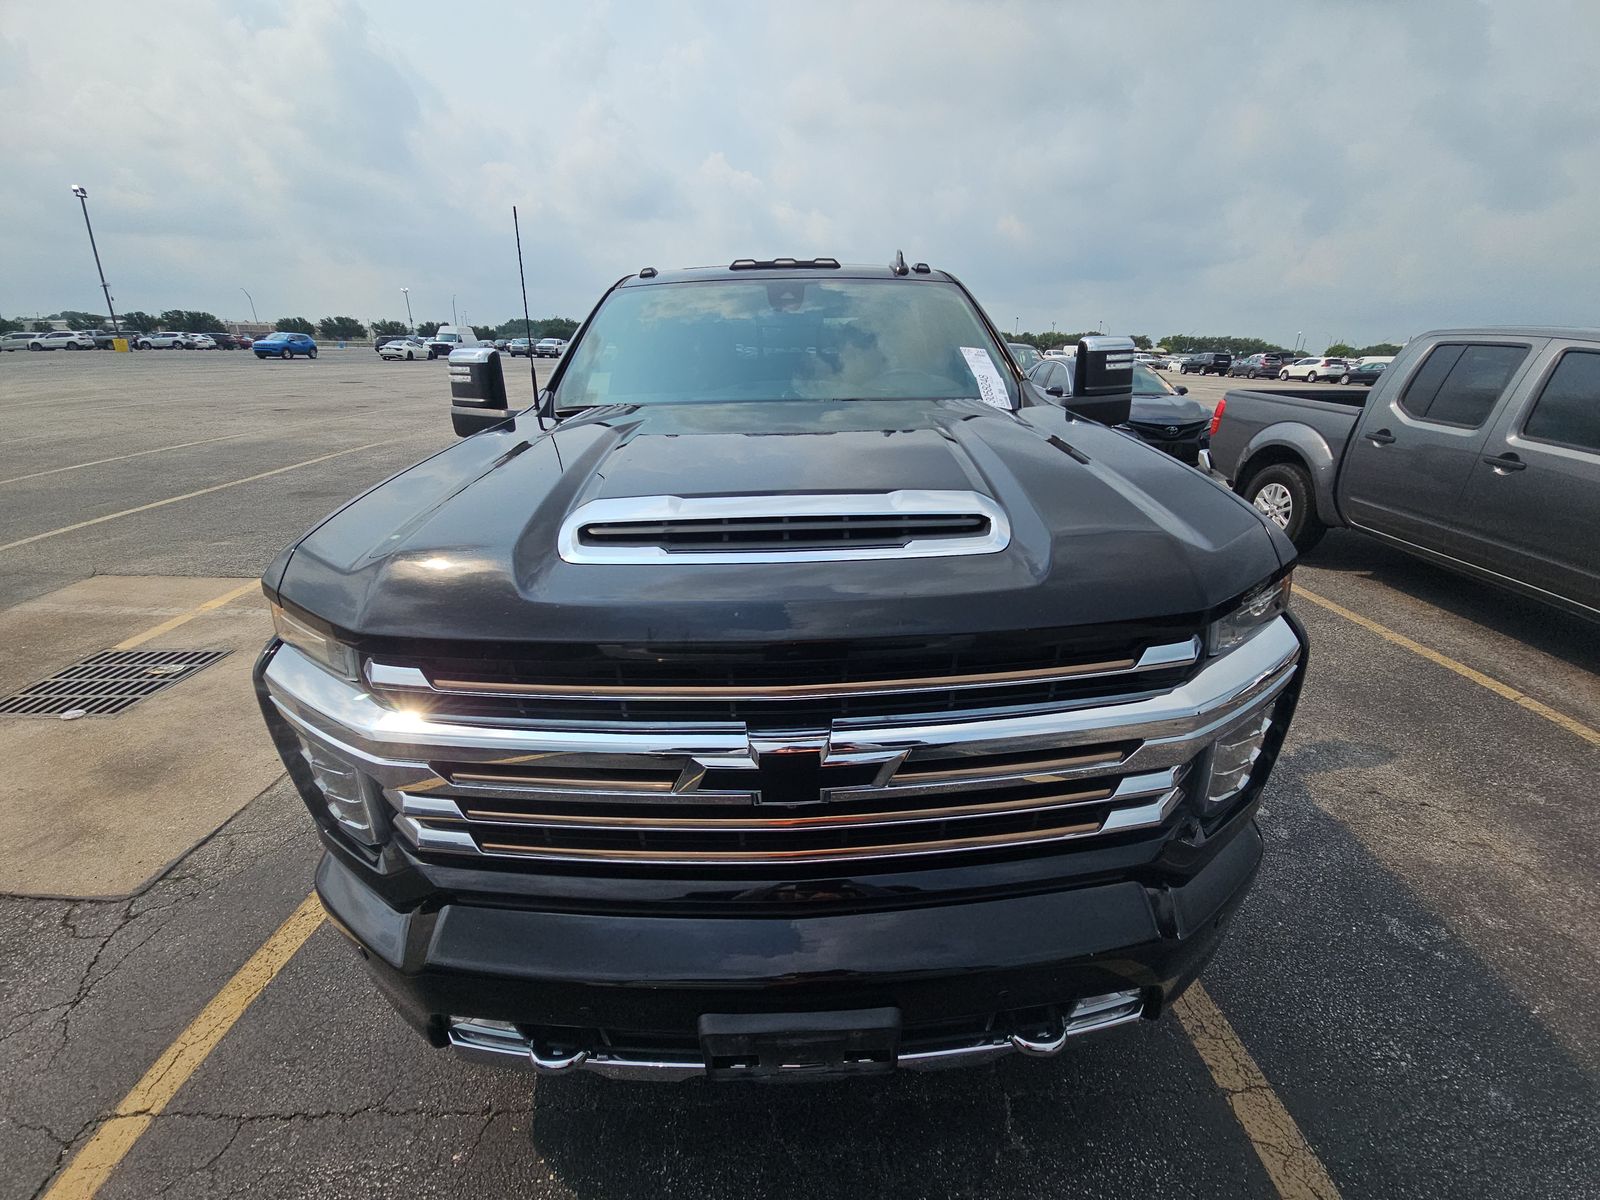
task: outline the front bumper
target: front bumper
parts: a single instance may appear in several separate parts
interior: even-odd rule
[[[1047,894],[935,907],[829,915],[735,918],[534,911],[455,902],[433,911],[393,909],[334,853],[324,856],[316,888],[333,922],[352,939],[388,1000],[430,1041],[475,1059],[555,1071],[579,1068],[621,1078],[680,1079],[703,1075],[711,1066],[696,1033],[706,1014],[823,1013],[894,1009],[904,1029],[894,1066],[927,1069],[978,1063],[1013,1053],[1054,1054],[1072,1036],[1155,1016],[1199,974],[1255,874],[1263,849],[1254,821],[1245,813],[1216,839],[1223,843],[1206,865],[1183,885],[1154,887],[1124,880]]]

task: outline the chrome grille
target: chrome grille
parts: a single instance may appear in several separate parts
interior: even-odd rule
[[[701,725],[566,726],[502,719],[493,724],[431,711],[416,701],[441,696],[420,670],[370,662],[367,688],[336,679],[289,647],[280,648],[265,675],[275,706],[301,739],[341,755],[381,786],[401,836],[422,854],[627,868],[753,871],[788,876],[827,872],[843,862],[911,863],[930,856],[1052,853],[1081,840],[1153,830],[1172,820],[1187,796],[1205,789],[1211,747],[1221,733],[1252,713],[1269,714],[1298,668],[1299,642],[1282,621],[1173,686],[1150,694],[1139,661],[1115,669],[1123,695],[1040,711],[836,720],[818,729],[786,733],[738,722]],[[879,680],[872,685],[904,701],[919,689]],[[1163,671],[1178,652],[1169,647],[1153,657]]]

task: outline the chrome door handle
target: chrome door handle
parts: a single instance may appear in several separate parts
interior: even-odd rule
[[[1387,429],[1383,429],[1363,435],[1365,438],[1376,445],[1385,445],[1393,443],[1397,440]]]
[[[1521,460],[1515,453],[1508,453],[1498,456],[1484,456],[1482,461],[1495,469],[1497,473],[1503,474],[1526,469],[1527,464]]]

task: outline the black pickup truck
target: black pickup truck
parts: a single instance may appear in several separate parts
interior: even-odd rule
[[[1198,975],[1248,888],[1263,852],[1254,814],[1298,697],[1308,648],[1287,606],[1294,550],[1279,530],[1241,499],[1126,433],[1133,345],[1122,338],[1080,344],[1070,412],[1031,389],[992,323],[957,279],[926,267],[861,268],[785,259],[626,277],[604,294],[531,409],[513,414],[496,350],[458,349],[449,360],[456,432],[471,435],[350,502],[282,553],[263,577],[277,629],[255,672],[263,716],[324,840],[317,891],[397,1009],[431,1042],[482,1060],[634,1078],[814,1077],[978,1063],[1007,1053],[1053,1054],[1072,1036],[1156,1016]]]

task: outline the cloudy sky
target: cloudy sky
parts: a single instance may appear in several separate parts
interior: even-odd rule
[[[0,26],[0,315],[101,307],[73,183],[84,184],[118,308],[198,308],[248,318],[247,287],[261,315],[404,317],[403,285],[418,319],[449,319],[452,294],[464,319],[495,324],[520,310],[510,208],[520,206],[533,315],[582,315],[613,279],[634,270],[790,254],[887,263],[896,248],[962,276],[1002,327],[1228,333],[1364,343],[1458,322],[1600,324],[1600,5],[1591,0],[1068,4],[911,2],[482,4],[407,0],[283,0],[268,7],[180,0],[161,5],[7,5]]]

